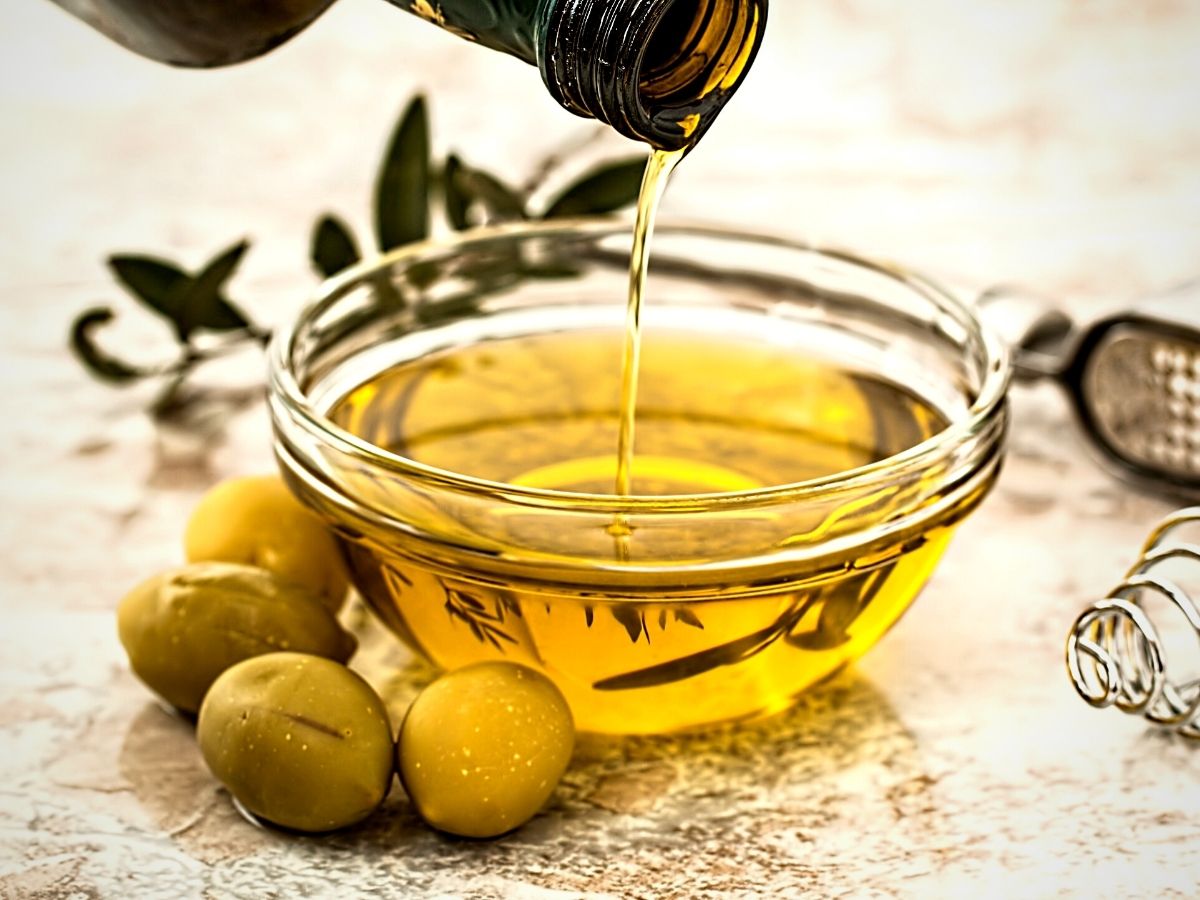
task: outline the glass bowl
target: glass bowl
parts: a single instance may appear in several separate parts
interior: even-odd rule
[[[771,713],[865,652],[894,624],[929,578],[956,526],[986,495],[998,474],[1007,425],[1005,350],[964,303],[917,274],[842,252],[772,238],[694,227],[660,227],[655,237],[647,305],[633,496],[617,496],[603,486],[614,470],[630,232],[623,223],[578,221],[496,228],[401,250],[341,274],[272,342],[270,403],[278,462],[290,488],[340,535],[357,588],[379,619],[412,649],[446,670],[484,659],[506,659],[541,669],[562,688],[582,731],[653,734]],[[557,447],[562,422],[585,423],[578,446]],[[740,465],[741,446],[758,448],[771,466]],[[396,381],[373,381],[383,372],[405,373]],[[450,435],[455,449],[430,455]]]

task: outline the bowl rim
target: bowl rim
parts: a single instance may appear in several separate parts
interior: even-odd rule
[[[314,297],[293,317],[275,331],[268,347],[269,403],[273,419],[291,419],[321,441],[374,466],[432,486],[529,507],[619,514],[694,513],[738,510],[820,498],[845,491],[855,491],[928,466],[991,430],[998,442],[1004,429],[989,429],[1004,409],[1011,373],[1008,348],[970,302],[912,268],[831,245],[717,225],[667,220],[656,226],[656,234],[739,241],[820,256],[876,273],[916,291],[968,328],[984,352],[982,384],[965,414],[931,437],[896,454],[859,467],[807,480],[740,491],[666,495],[613,495],[526,487],[462,474],[396,455],[338,426],[310,403],[290,367],[301,326],[339,301],[345,293],[380,270],[464,245],[516,238],[546,237],[563,234],[620,234],[630,228],[622,219],[592,217],[495,225],[428,239],[364,259],[321,283]]]

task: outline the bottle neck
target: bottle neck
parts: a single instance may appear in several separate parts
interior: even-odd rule
[[[764,30],[768,0],[388,0],[392,3],[449,31],[539,66],[550,95],[570,111],[605,122],[622,134],[666,151],[693,146],[741,83],[757,52]],[[262,54],[297,33],[334,0],[174,0],[53,0],[61,6],[143,55],[184,66],[220,66]]]
[[[443,29],[480,45],[512,55],[530,64],[536,64],[535,23],[546,0],[451,0],[387,0],[392,4],[413,14]]]
[[[628,137],[667,151],[695,145],[744,79],[760,45],[766,21],[767,0],[542,0],[537,27],[538,64],[548,90],[562,106],[580,115],[594,117]]]

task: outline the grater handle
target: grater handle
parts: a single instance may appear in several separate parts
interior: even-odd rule
[[[1012,351],[1014,380],[1025,382],[1059,377],[1068,365],[1070,357],[1068,350],[1074,327],[1072,320],[1049,298],[1018,286],[1001,284],[984,290],[975,302],[983,320]]]

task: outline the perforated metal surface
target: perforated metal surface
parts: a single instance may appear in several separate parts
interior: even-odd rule
[[[1112,328],[1096,346],[1085,363],[1081,399],[1092,411],[1098,437],[1108,443],[1119,455],[1140,466],[1179,477],[1200,477],[1200,332],[1191,341],[1183,332],[1168,338],[1136,323]]]

